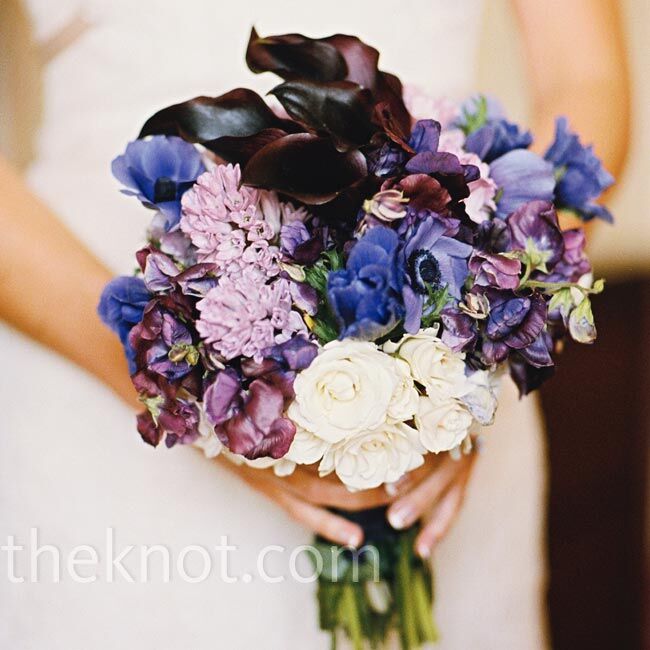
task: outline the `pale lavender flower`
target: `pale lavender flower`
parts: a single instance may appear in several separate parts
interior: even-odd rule
[[[295,332],[305,330],[304,322],[296,312],[292,312],[292,302],[289,281],[283,278],[276,278],[267,283],[267,278],[255,268],[244,268],[239,278],[223,276],[218,284],[196,305],[201,315],[196,325],[197,331],[214,352],[229,360],[241,355],[260,361],[266,348],[286,340]]]

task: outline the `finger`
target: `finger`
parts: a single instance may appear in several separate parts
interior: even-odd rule
[[[282,508],[291,517],[314,532],[334,543],[356,547],[363,542],[363,531],[361,527],[340,516],[335,515],[322,508],[310,504],[301,499],[291,491],[282,479],[275,477],[272,473],[242,465],[238,466],[226,461],[224,465],[231,471],[240,476],[246,483]]]
[[[429,558],[435,545],[447,534],[461,507],[464,498],[466,482],[454,484],[442,497],[434,509],[431,518],[422,529],[416,538],[415,543],[415,550],[418,555],[424,559]]]
[[[327,480],[314,475],[306,470],[302,471],[298,467],[293,474],[280,479],[291,487],[300,498],[313,504],[318,505],[337,508],[350,511],[357,511],[381,506],[389,504],[394,499],[385,490],[378,488],[356,492],[351,492],[338,480]]]
[[[388,510],[388,522],[396,529],[404,529],[415,523],[441,496],[445,492],[452,481],[464,472],[471,461],[469,456],[465,456],[456,461],[447,455],[443,462],[431,474],[408,493],[394,502]]]

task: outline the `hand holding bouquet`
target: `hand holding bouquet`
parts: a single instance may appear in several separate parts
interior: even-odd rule
[[[426,453],[469,452],[473,427],[492,423],[497,405],[497,378],[507,370],[523,395],[536,388],[553,373],[553,355],[566,337],[588,344],[596,338],[590,296],[603,290],[603,281],[593,282],[582,229],[562,231],[555,209],[569,209],[586,219],[612,217],[594,201],[613,180],[560,118],[555,139],[543,158],[528,150],[533,136],[508,121],[494,101],[474,96],[461,105],[404,90],[397,77],[378,70],[378,52],[351,35],[312,39],[297,34],[260,38],[253,29],[245,58],[253,72],[274,72],[286,81],[271,89],[272,103],[241,87],[218,97],[200,97],[163,109],[146,121],[140,134],[113,163],[113,174],[154,214],[145,245],[137,254],[138,274],[113,280],[102,295],[99,314],[120,335],[144,410],[138,418],[139,434],[151,445],[199,444],[206,452],[287,475],[298,465],[316,465],[321,476],[334,474],[351,490],[365,490],[393,482],[423,464]],[[367,541],[380,550],[379,575],[350,577],[350,563],[326,564],[321,579],[321,624],[327,629],[345,628],[359,648],[363,636],[379,642],[391,627],[398,628],[404,649],[434,639],[427,567],[411,553],[412,529],[398,533],[387,526],[381,511],[362,515]]]

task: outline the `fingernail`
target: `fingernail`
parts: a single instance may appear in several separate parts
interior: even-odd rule
[[[344,543],[348,546],[352,547],[356,549],[360,545],[361,541],[361,537],[359,533],[352,533],[347,537],[347,541]]]
[[[421,543],[417,545],[416,550],[417,554],[424,560],[428,560],[431,554],[431,550],[429,546],[425,544]]]
[[[414,517],[412,511],[407,507],[402,507],[400,508],[394,508],[389,510],[388,515],[388,521],[393,528],[400,530],[408,526]]]
[[[396,495],[403,490],[410,483],[410,478],[406,475],[395,482],[383,484],[387,494],[392,497]]]

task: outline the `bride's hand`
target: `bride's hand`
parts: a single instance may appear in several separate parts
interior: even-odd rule
[[[403,529],[413,524],[419,519],[423,520],[422,528],[415,540],[415,552],[425,559],[430,556],[434,546],[446,535],[463,503],[466,489],[477,454],[471,453],[463,456],[459,459],[453,459],[449,453],[436,455],[430,454],[426,457],[424,465],[408,475],[409,482],[406,493],[395,500],[388,510],[388,520],[395,529]]]
[[[333,475],[321,479],[314,467],[297,466],[292,475],[284,477],[276,477],[272,470],[262,470],[244,465],[236,465],[227,460],[218,458],[222,465],[236,474],[250,486],[260,492],[273,501],[289,514],[292,518],[333,543],[357,547],[363,542],[363,532],[360,526],[326,509],[333,508],[351,511],[358,511],[390,504],[397,495],[389,495],[384,488],[351,492]]]

